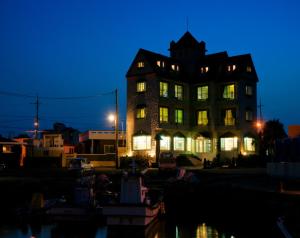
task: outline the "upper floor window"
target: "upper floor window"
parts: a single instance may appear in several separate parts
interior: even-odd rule
[[[160,122],[163,123],[167,123],[168,121],[168,108],[166,107],[160,107],[160,113],[159,111],[160,118]]]
[[[137,92],[145,92],[146,90],[146,82],[142,81],[144,82],[137,82],[137,89],[136,87]]]
[[[181,109],[175,109],[175,123],[178,124],[183,124],[183,110]]]
[[[197,89],[197,99],[200,100],[204,100],[208,99],[208,86],[199,86]]]
[[[203,111],[198,111],[197,120],[197,125],[207,126],[206,125],[208,124],[208,111],[206,110],[201,110]]]
[[[163,97],[168,97],[168,83],[164,82],[160,82],[160,96]]]
[[[171,67],[172,70],[175,71],[179,71],[179,66],[175,64],[172,64]]]
[[[225,109],[224,125],[227,126],[231,126],[235,125],[235,110],[231,109],[227,109],[226,111]]]
[[[183,86],[181,85],[175,85],[175,98],[179,100],[183,100]]]
[[[247,66],[246,71],[250,73],[252,72],[252,67],[251,66]]]
[[[246,122],[247,121],[252,121],[253,119],[253,114],[252,110],[248,109],[247,108],[245,115]]]
[[[209,71],[209,67],[208,66],[204,66],[200,68],[201,74],[207,73]]]
[[[144,62],[143,61],[139,61],[137,64],[137,67],[140,68],[144,68]]]
[[[234,99],[235,97],[235,85],[233,84],[229,85],[225,85],[224,87],[223,94],[223,98],[226,99]]]
[[[253,87],[249,85],[246,85],[245,90],[245,94],[248,96],[252,96],[253,94]]]
[[[156,65],[159,67],[161,67],[161,61],[157,60],[159,61],[156,61]]]
[[[144,107],[140,107],[142,108],[137,108],[136,113],[136,118],[139,119],[144,119],[146,116],[146,108]]]
[[[237,70],[236,69],[236,65],[232,64],[234,65],[228,65],[227,67],[227,71],[230,72]]]

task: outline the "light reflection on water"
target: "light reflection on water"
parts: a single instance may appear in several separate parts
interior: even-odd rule
[[[193,226],[182,224],[181,225],[163,222],[158,222],[145,230],[140,230],[127,228],[121,229],[113,229],[102,226],[97,228],[98,227],[89,228],[82,225],[70,226],[69,227],[53,225],[31,226],[16,227],[5,225],[7,226],[0,226],[0,237],[3,238],[107,238],[128,237],[135,238],[133,237],[146,238],[237,238],[231,234],[226,234],[209,225],[203,223]]]

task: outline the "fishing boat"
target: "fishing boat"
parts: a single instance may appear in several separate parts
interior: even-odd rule
[[[157,201],[153,201],[148,195],[149,189],[143,185],[143,174],[147,171],[143,171],[140,173],[136,173],[133,167],[133,171],[129,173],[124,173],[121,180],[121,184],[120,201],[116,202],[111,201],[111,202],[103,207],[103,214],[106,218],[106,222],[108,226],[147,226],[156,219],[160,212],[162,207],[162,203],[161,199],[157,199]]]

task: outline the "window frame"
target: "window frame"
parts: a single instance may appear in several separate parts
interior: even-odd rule
[[[137,81],[136,84],[136,92],[138,93],[142,93],[146,92],[146,81]],[[142,85],[144,86],[141,86]]]
[[[174,86],[174,97],[178,100],[182,101],[184,97],[184,93],[183,86],[184,85],[176,84]],[[178,91],[179,88],[181,88],[181,92],[180,90]]]
[[[146,107],[144,106],[142,107],[137,107],[136,110],[136,119],[145,119],[146,117]]]
[[[209,123],[209,113],[207,109],[203,109],[205,110],[198,110],[197,113],[197,125],[200,126],[207,126]],[[202,114],[204,114],[202,113],[206,112],[206,118],[204,118]],[[203,123],[200,123],[200,119],[199,121],[200,117],[202,122],[203,120]],[[200,116],[201,114],[201,118]]]
[[[159,109],[159,122],[162,123],[169,123],[169,108],[164,106],[160,106]]]
[[[160,81],[159,84],[159,93],[160,97],[167,98],[168,98],[169,94],[169,83],[164,81]]]
[[[175,124],[180,124],[181,126],[184,122],[184,110],[179,108],[176,108],[174,112],[175,112]],[[181,121],[177,120],[180,119],[179,114],[177,113],[181,112]]]
[[[197,89],[197,100],[199,101],[203,101],[208,100],[209,96],[209,86],[207,85],[200,85],[202,86],[198,86]],[[207,88],[205,93],[204,91],[205,87],[206,88]]]
[[[228,100],[232,100],[236,99],[236,86],[233,82],[232,84],[229,84],[223,85],[222,96],[223,99]],[[230,89],[233,85],[233,92],[231,92],[231,89]]]

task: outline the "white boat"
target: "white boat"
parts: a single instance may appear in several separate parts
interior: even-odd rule
[[[160,201],[153,203],[147,195],[148,189],[143,184],[142,174],[133,173],[126,173],[122,178],[121,185],[120,202],[108,204],[103,207],[103,214],[106,218],[107,225],[112,226],[148,226],[152,221],[156,219],[161,210],[162,202]]]

